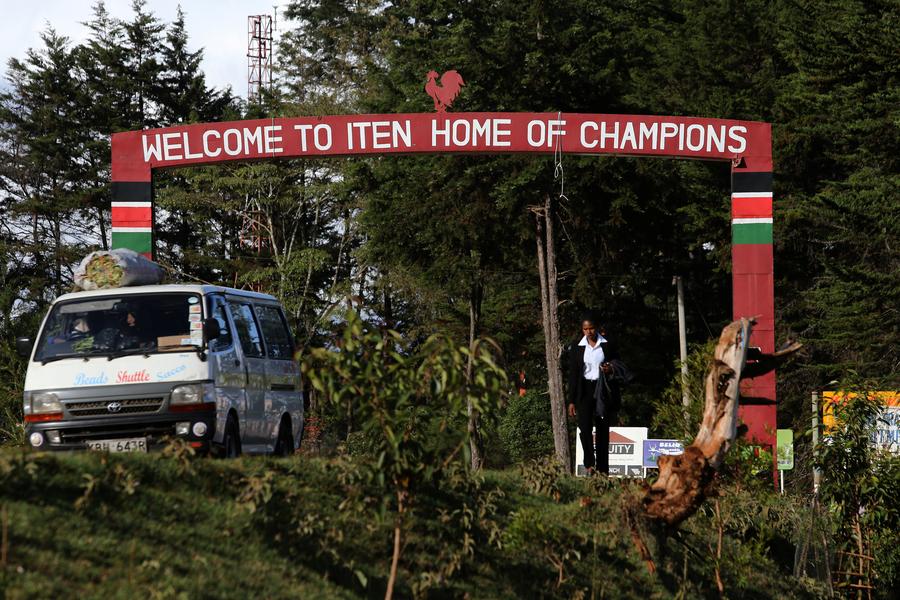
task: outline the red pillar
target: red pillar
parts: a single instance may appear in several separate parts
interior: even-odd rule
[[[111,186],[112,190],[112,221],[111,248],[128,248],[152,259],[154,255],[153,234],[152,173],[148,163],[135,161],[135,157],[140,156],[140,151],[136,147],[140,142],[141,131],[116,134],[112,136]]]
[[[733,318],[752,317],[757,320],[749,343],[767,353],[773,352],[775,340],[774,321],[774,293],[772,227],[773,214],[771,161],[732,170],[732,259],[733,281]],[[748,427],[748,437],[754,442],[771,447],[774,452],[777,423],[775,384],[775,372],[741,382],[740,418]],[[751,170],[754,165],[758,170]]]

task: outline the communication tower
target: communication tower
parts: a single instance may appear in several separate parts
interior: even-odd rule
[[[248,20],[248,92],[247,99],[249,103],[259,102],[262,98],[263,90],[271,90],[272,84],[273,29],[273,18],[269,15],[249,15]]]

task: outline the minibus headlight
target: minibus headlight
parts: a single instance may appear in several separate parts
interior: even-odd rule
[[[171,405],[197,404],[204,401],[204,386],[201,384],[189,384],[176,387],[172,390],[170,402]]]
[[[30,412],[28,402],[25,406],[26,414],[34,414],[61,413],[63,410],[62,405],[57,395],[51,392],[39,392],[32,395],[30,405]]]

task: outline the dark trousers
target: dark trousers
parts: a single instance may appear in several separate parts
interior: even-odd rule
[[[595,415],[593,394],[597,381],[584,380],[583,395],[576,407],[577,411],[577,420],[580,431],[580,440],[584,453],[584,468],[594,467],[599,473],[607,473],[609,466],[608,457],[609,435],[609,427],[613,424],[611,418],[601,418]],[[596,426],[596,437],[591,433]]]

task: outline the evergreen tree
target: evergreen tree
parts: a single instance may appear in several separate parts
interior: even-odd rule
[[[384,16],[378,13],[382,4],[376,0],[360,0],[350,3],[339,0],[299,0],[288,4],[284,14],[286,21],[296,21],[296,28],[282,33],[279,51],[279,70],[282,76],[281,82],[289,96],[302,103],[320,102],[333,106],[343,106],[345,110],[352,110],[366,94],[370,74],[375,71],[380,53],[376,45],[379,33],[386,24]]]
[[[205,77],[199,67],[204,54],[202,49],[191,52],[188,48],[188,34],[185,28],[184,13],[179,5],[175,20],[168,28],[161,49],[161,71],[159,96],[161,124],[166,125],[186,124],[192,122],[208,122],[220,119],[228,106],[234,101],[229,90],[218,92],[208,88],[205,82]]]
[[[779,175],[787,190],[782,226],[776,236],[783,272],[783,315],[787,325],[810,346],[810,359],[793,372],[791,382],[800,397],[834,379],[842,380],[850,369],[881,383],[884,390],[900,387],[900,315],[896,309],[900,302],[900,213],[897,209],[900,183],[900,129],[896,119],[900,96],[900,64],[894,59],[900,36],[900,6],[895,2],[845,1],[787,5],[782,22],[781,44],[797,69],[783,80],[784,95],[777,102],[782,133],[776,138]]]
[[[5,213],[9,221],[5,224],[15,241],[17,261],[34,274],[28,285],[27,300],[41,305],[66,288],[71,276],[71,264],[83,250],[84,232],[74,210],[80,205],[85,186],[86,166],[81,159],[89,140],[81,126],[81,84],[77,77],[75,56],[66,39],[49,27],[41,36],[44,47],[40,50],[29,50],[25,60],[12,59],[7,68],[12,88],[0,96],[0,180],[4,193]]]
[[[131,21],[127,21],[122,24],[125,40],[124,47],[125,51],[124,60],[130,86],[131,100],[128,112],[128,121],[137,124],[136,129],[157,127],[160,122],[159,105],[163,91],[160,83],[163,67],[160,61],[161,35],[165,26],[150,12],[145,12],[146,0],[132,0],[133,17]]]
[[[93,18],[84,24],[91,32],[86,42],[77,48],[79,68],[84,78],[84,93],[89,97],[87,122],[102,145],[97,148],[98,154],[109,153],[109,133],[130,130],[137,126],[138,120],[133,120],[132,101],[132,84],[129,68],[126,62],[125,31],[121,21],[110,16],[102,0],[98,0],[93,7]]]

